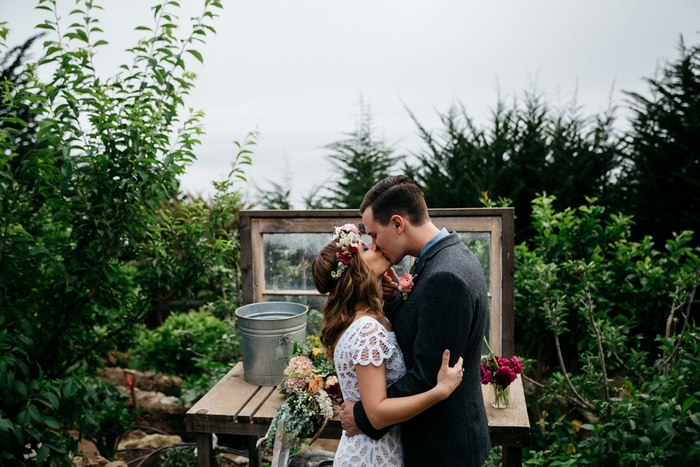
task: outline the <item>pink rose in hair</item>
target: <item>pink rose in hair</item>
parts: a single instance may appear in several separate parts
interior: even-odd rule
[[[338,255],[337,253],[338,258],[343,264],[348,265],[350,264],[350,256],[346,255],[342,250],[343,249],[338,249]]]
[[[359,230],[358,229],[354,224],[350,223],[346,224],[345,224],[340,228],[343,230],[348,232],[352,232],[359,236],[360,234]]]

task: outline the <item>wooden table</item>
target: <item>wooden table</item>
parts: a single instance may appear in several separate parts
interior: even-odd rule
[[[261,467],[261,459],[260,450],[255,447],[257,440],[265,435],[273,417],[285,398],[276,387],[263,387],[251,385],[244,381],[242,362],[238,364],[186,413],[187,431],[196,433],[199,467],[209,467],[213,466],[212,433],[242,435],[248,436],[250,467]],[[522,461],[522,447],[530,445],[530,427],[525,402],[522,382],[519,377],[510,387],[511,403],[507,409],[495,409],[490,405],[493,397],[490,387],[482,386],[492,445],[503,445],[503,467],[520,466]],[[329,422],[320,437],[338,439],[343,434],[338,417]]]

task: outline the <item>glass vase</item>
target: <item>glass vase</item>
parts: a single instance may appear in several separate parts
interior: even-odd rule
[[[502,409],[507,408],[510,402],[510,397],[509,386],[503,387],[497,384],[491,384],[493,395],[492,407]]]

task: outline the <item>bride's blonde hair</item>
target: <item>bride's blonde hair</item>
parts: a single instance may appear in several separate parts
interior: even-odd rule
[[[313,280],[317,290],[321,293],[328,294],[328,298],[323,307],[323,318],[320,339],[326,350],[326,355],[331,359],[337,341],[347,327],[353,322],[357,310],[364,308],[373,313],[381,320],[384,316],[381,301],[378,296],[377,287],[378,277],[366,262],[360,257],[359,253],[353,253],[345,271],[336,279],[330,274],[336,270],[338,265],[338,249],[335,239],[323,247],[312,263],[312,272]]]

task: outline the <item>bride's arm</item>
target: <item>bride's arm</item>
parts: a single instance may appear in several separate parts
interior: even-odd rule
[[[449,349],[443,353],[441,368],[439,372],[437,385],[425,392],[410,396],[394,398],[387,398],[386,367],[384,361],[380,366],[368,365],[356,365],[356,369],[360,394],[364,409],[372,425],[378,429],[405,421],[417,415],[438,402],[447,398],[460,384],[462,377],[462,357],[458,361],[454,367],[449,367]]]

